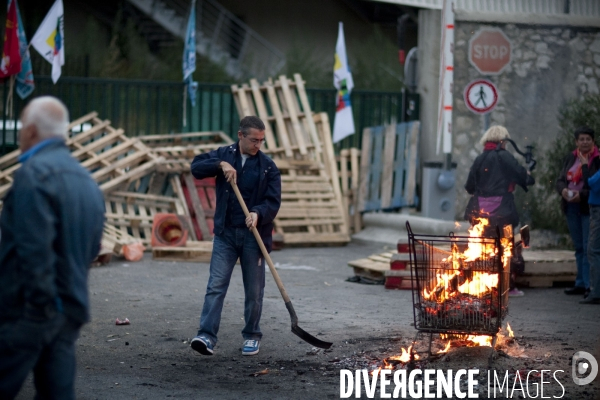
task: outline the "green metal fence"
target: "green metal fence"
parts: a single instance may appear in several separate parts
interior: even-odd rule
[[[2,86],[2,125],[0,129],[0,153],[4,154],[16,147],[16,122],[24,105],[34,96],[51,95],[58,97],[68,106],[72,120],[96,110],[100,118],[110,120],[114,127],[123,128],[128,136],[173,133],[197,130],[203,131],[221,130],[232,136],[236,133],[239,119],[229,84],[199,84],[196,107],[189,105],[184,110],[183,103],[184,84],[179,82],[62,77],[55,85],[48,76],[35,77],[36,89],[29,98],[22,100],[14,94],[12,111],[7,106],[9,86],[6,81]],[[418,115],[418,95],[399,92],[378,92],[354,90],[351,98],[357,133],[342,141],[336,148],[360,147],[363,128],[380,125],[394,117],[398,122],[416,119]],[[335,90],[306,88],[313,112],[328,112],[332,125],[335,117]]]

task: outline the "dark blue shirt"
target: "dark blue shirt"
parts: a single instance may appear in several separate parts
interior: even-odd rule
[[[257,155],[248,157],[242,168],[242,158],[240,152],[237,152],[235,167],[237,172],[237,184],[241,194],[246,204],[249,204],[254,190],[257,186],[260,173],[258,159]],[[237,227],[245,227],[245,216],[242,208],[235,196],[230,196],[227,211],[227,221],[226,226]]]
[[[276,216],[281,204],[281,178],[280,173],[273,160],[260,151],[256,155],[259,173],[258,182],[254,187],[250,199],[247,203],[248,209],[258,215],[257,228],[267,250],[271,252],[272,242],[273,221]],[[222,235],[226,226],[226,219],[227,209],[230,204],[230,199],[236,197],[219,166],[222,160],[234,166],[236,161],[238,151],[238,142],[194,157],[191,166],[191,171],[196,180],[216,176],[216,209],[214,219],[214,235]]]

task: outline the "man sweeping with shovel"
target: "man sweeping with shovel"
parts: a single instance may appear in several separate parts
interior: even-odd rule
[[[195,157],[191,165],[191,172],[196,179],[216,176],[217,203],[214,218],[214,237],[213,250],[210,265],[210,274],[197,336],[191,342],[191,347],[203,355],[212,355],[216,344],[223,305],[233,269],[239,256],[242,271],[245,294],[244,316],[245,324],[242,334],[244,341],[242,355],[253,355],[258,353],[262,336],[259,324],[261,318],[265,281],[265,260],[258,242],[251,229],[256,228],[265,247],[270,253],[272,246],[273,221],[279,210],[281,202],[281,180],[280,173],[274,162],[259,150],[265,138],[265,124],[256,116],[247,116],[241,120],[238,133],[238,142]],[[249,212],[247,217],[233,189],[237,185]]]

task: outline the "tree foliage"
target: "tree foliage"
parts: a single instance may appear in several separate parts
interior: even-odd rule
[[[560,197],[555,189],[555,182],[560,172],[563,158],[576,147],[573,133],[577,127],[584,125],[591,127],[596,133],[596,143],[600,134],[600,94],[587,94],[580,98],[570,100],[559,112],[559,120],[560,133],[538,162],[539,167],[536,179],[536,184],[533,188],[532,195],[533,201],[529,201],[532,223],[536,229],[549,229],[561,233],[568,233],[565,217],[560,209]]]

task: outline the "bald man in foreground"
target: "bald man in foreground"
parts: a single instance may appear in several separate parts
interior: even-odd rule
[[[102,193],[90,174],[71,155],[65,143],[69,120],[68,111],[62,102],[52,97],[40,97],[31,101],[22,112],[19,139],[21,167],[15,172],[13,185],[5,197],[0,222],[1,237],[0,244],[0,399],[13,399],[18,393],[29,372],[33,369],[37,398],[45,399],[74,399],[75,359],[75,343],[82,325],[89,320],[89,305],[87,281],[89,265],[98,254],[104,224],[104,202]]]

